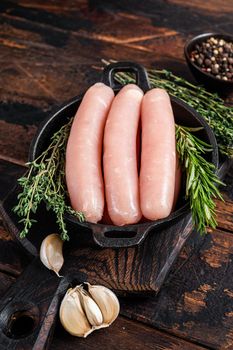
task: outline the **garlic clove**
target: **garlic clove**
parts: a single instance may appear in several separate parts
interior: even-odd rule
[[[61,323],[66,330],[68,332],[72,335],[80,337],[87,337],[93,330],[83,310],[80,299],[80,295],[76,288],[72,289],[73,288],[69,289],[64,297],[60,307],[59,315]]]
[[[88,287],[88,291],[92,298],[96,303],[101,311],[101,312],[103,316],[103,322],[102,327],[106,327],[113,323],[119,314],[120,309],[120,305],[117,296],[109,289],[103,286],[97,285],[91,285],[88,283],[86,283]]]
[[[80,295],[80,298],[81,304],[88,320],[91,325],[96,327],[97,326],[101,326],[103,322],[103,317],[101,311],[96,303],[87,293],[83,288],[79,288],[78,291]]]
[[[63,242],[59,235],[57,234],[50,234],[43,240],[40,249],[40,257],[41,261],[48,269],[53,270],[60,278],[59,272],[62,266],[63,266],[64,260],[62,250],[63,246]]]

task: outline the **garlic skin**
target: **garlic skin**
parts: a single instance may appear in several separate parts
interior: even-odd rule
[[[80,300],[84,311],[89,322],[92,326],[100,326],[103,322],[103,317],[101,311],[98,306],[95,302],[86,292],[86,291],[81,288],[82,289],[79,289],[80,296]]]
[[[69,289],[66,294],[61,304],[59,314],[60,320],[64,328],[72,335],[80,337],[86,337],[93,331],[91,326],[87,319],[82,307],[80,300],[79,294],[76,289]]]
[[[63,246],[63,242],[59,235],[57,234],[50,234],[43,240],[40,249],[40,259],[43,264],[49,269],[54,271],[57,275],[58,277],[62,277],[58,273],[63,265],[64,261],[62,250]]]
[[[74,288],[69,289],[64,297],[60,307],[60,320],[66,331],[73,335],[80,337],[86,337],[95,330],[109,326],[117,317],[120,309],[119,302],[116,296],[112,291],[105,287],[100,285],[96,286],[91,285],[88,283],[84,283],[87,287],[88,291],[85,290],[82,285],[79,285]]]
[[[118,299],[115,294],[109,289],[103,286],[99,285],[91,285],[88,283],[86,283],[88,287],[88,292],[99,307],[102,313],[103,317],[103,322],[102,327],[106,326],[106,327],[113,323],[119,314],[120,310],[120,305]]]

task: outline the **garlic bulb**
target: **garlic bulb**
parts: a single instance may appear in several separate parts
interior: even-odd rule
[[[88,291],[85,290],[82,285],[76,287],[68,290],[61,304],[60,311],[60,320],[65,329],[71,334],[80,337],[85,337],[95,330],[105,327],[107,327],[115,320],[119,313],[119,302],[115,294],[107,288],[103,286],[95,286],[85,283],[87,287]]]
[[[99,307],[102,313],[103,317],[103,323],[107,326],[109,326],[117,317],[119,313],[120,309],[120,305],[118,299],[114,293],[109,289],[103,286],[97,285],[91,285],[87,282],[88,288],[88,292]]]
[[[79,294],[76,289],[69,289],[66,294],[61,304],[59,314],[61,322],[64,328],[71,334],[75,336],[81,337],[85,337],[92,332],[92,328],[87,319],[82,308],[79,296]]]
[[[64,262],[63,253],[62,255],[63,242],[59,235],[57,234],[50,234],[43,240],[40,249],[40,257],[41,261],[48,269],[53,270],[60,278],[59,272]]]

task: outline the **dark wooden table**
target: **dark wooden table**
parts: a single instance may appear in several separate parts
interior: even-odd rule
[[[202,32],[215,31],[232,34],[233,0],[195,0],[188,2],[183,0],[113,1],[92,0],[68,1],[56,0],[52,1],[30,0],[11,1],[0,0],[0,87],[1,91],[0,118],[1,131],[0,148],[0,198],[3,199],[15,181],[23,172],[30,142],[39,124],[54,107],[78,94],[98,79],[101,59],[134,60],[148,67],[168,68],[188,79],[193,80],[183,58],[183,46],[188,37]],[[194,231],[184,248],[163,287],[157,297],[144,299],[121,299],[121,315],[111,327],[92,334],[85,340],[69,336],[58,323],[51,349],[185,349],[233,349],[233,166],[226,177],[227,185],[222,191],[226,203],[217,201],[218,228],[202,238]],[[0,297],[4,294],[29,263],[28,259],[1,224],[0,233]]]

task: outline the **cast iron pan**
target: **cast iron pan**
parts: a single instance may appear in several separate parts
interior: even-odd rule
[[[70,243],[64,251],[65,263],[61,273],[65,277],[60,279],[53,273],[44,267],[37,256],[42,239],[50,233],[56,231],[56,225],[53,215],[40,207],[38,221],[27,238],[20,240],[18,219],[12,211],[12,207],[16,204],[17,188],[14,188],[0,206],[1,212],[5,223],[14,237],[34,259],[23,273],[0,301],[0,349],[28,349],[39,350],[48,348],[50,343],[57,317],[61,299],[68,287],[86,281],[97,284],[102,284],[118,292],[146,294],[150,293],[157,294],[166,276],[192,230],[190,210],[188,205],[181,196],[177,210],[167,219],[149,223],[119,227],[101,224],[79,223],[73,217],[65,216],[69,227]],[[32,144],[30,151],[30,160],[34,159],[48,146],[51,135],[74,115],[82,99],[83,94],[65,105],[42,124]],[[208,159],[218,166],[218,155],[216,142],[213,133],[204,120],[191,108],[179,100],[172,98],[172,103],[177,123],[194,127],[202,125],[203,129],[198,132],[198,136],[212,145],[213,151],[208,153]],[[138,85],[146,92],[149,88],[147,77],[145,70],[137,64],[128,62],[121,62],[108,66],[103,73],[103,81],[114,88],[115,93],[119,92],[120,86],[114,84],[114,74],[118,71],[127,71],[135,73]],[[125,247],[138,244],[136,247],[113,249],[105,247]],[[89,244],[86,248],[82,248],[82,243]],[[92,241],[93,247],[89,246]]]
[[[184,199],[184,185],[181,193],[176,210],[170,215],[164,219],[150,222],[131,225],[121,226],[108,225],[99,223],[95,224],[86,222],[81,224],[77,218],[69,214],[65,214],[65,218],[73,235],[79,235],[79,239],[81,240],[90,238],[89,243],[95,243],[101,247],[127,247],[139,244],[146,238],[149,232],[157,230],[161,227],[168,225],[172,225],[174,221],[179,217],[187,214],[190,210],[188,203]],[[74,115],[78,108],[83,96],[83,94],[65,105],[56,113],[51,116],[42,123],[31,145],[29,156],[29,161],[35,160],[47,147],[53,134]],[[202,127],[204,129],[195,134],[213,146],[213,150],[208,156],[208,160],[212,161],[217,169],[218,163],[218,156],[216,140],[213,132],[203,118],[200,117],[193,109],[183,102],[171,96],[171,98],[176,124],[194,127]],[[144,68],[138,64],[130,62],[120,62],[109,65],[104,69],[102,77],[103,82],[113,88],[116,95],[122,87],[114,82],[114,75],[118,72],[130,72],[135,74],[137,84],[144,92],[148,91],[150,87],[146,72]],[[80,226],[83,229],[80,233]]]

